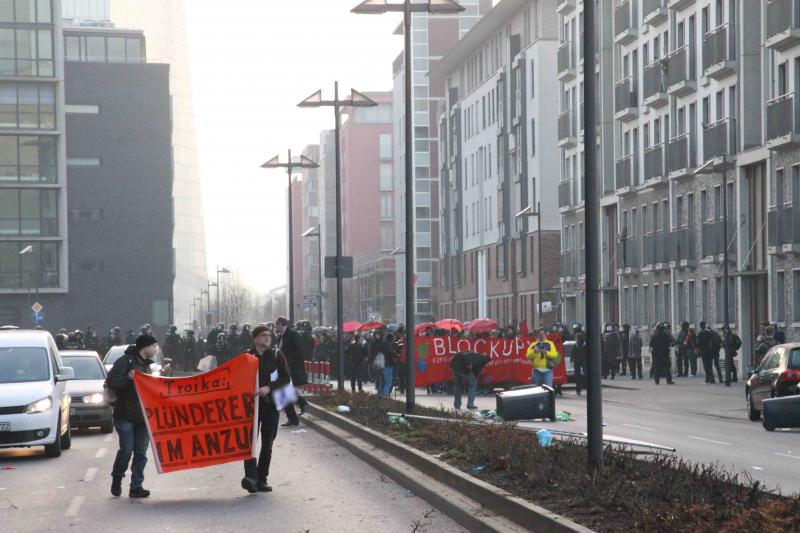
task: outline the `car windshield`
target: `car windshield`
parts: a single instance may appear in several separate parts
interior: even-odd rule
[[[111,349],[107,354],[103,362],[106,365],[113,365],[125,352],[127,348],[126,346],[119,346]],[[161,364],[161,353],[159,348],[159,352],[151,361],[151,363]]]
[[[104,379],[102,366],[98,360],[94,357],[72,356],[61,356],[65,366],[70,367],[74,369],[74,376],[76,380],[99,380]]]
[[[47,352],[45,348],[27,347],[0,347],[0,383],[16,383],[46,381],[50,379],[50,372]]]
[[[800,348],[796,348],[791,350],[788,367],[795,369],[800,369]]]

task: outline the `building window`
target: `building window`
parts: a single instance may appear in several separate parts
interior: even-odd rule
[[[39,288],[57,287],[59,283],[58,243],[52,242],[0,242],[0,289]],[[32,253],[20,255],[19,253],[28,247],[32,246]]]
[[[54,86],[47,84],[0,82],[0,127],[9,128],[54,129],[56,124],[55,117],[55,99]]]
[[[393,169],[391,164],[381,164],[379,168],[380,170],[380,190],[385,191],[391,191],[393,188]]]
[[[102,164],[99,158],[86,157],[88,158],[67,158],[67,165],[73,167],[98,167]]]
[[[381,218],[388,219],[393,218],[393,199],[391,195],[381,195],[381,201],[380,208]]]
[[[55,183],[57,179],[57,167],[56,163],[57,137],[35,136],[14,136],[0,135],[0,183],[11,182],[46,183]]]
[[[381,246],[383,250],[392,250],[394,247],[394,229],[392,225],[384,224],[381,227]]]
[[[701,320],[706,321],[710,320],[709,302],[710,298],[709,291],[709,284],[707,279],[703,279],[701,282]]]
[[[171,321],[170,312],[170,300],[165,300],[157,299],[152,301],[152,313],[151,324],[157,326],[165,326],[169,325]]]
[[[8,237],[21,236],[58,236],[57,197],[56,191],[50,190],[24,189],[0,189],[0,236]]]
[[[34,23],[52,23],[52,17],[51,0],[0,0],[0,22],[5,23],[11,22]]]
[[[53,40],[52,31],[48,29],[22,29],[0,28],[0,74],[8,75],[53,77],[54,73],[53,50]]]
[[[535,119],[531,119],[530,140],[531,138],[531,150],[530,154],[532,157],[536,155],[536,134]]]
[[[696,320],[696,305],[695,282],[693,279],[688,282],[688,320],[691,324],[695,324]]]
[[[774,320],[778,322],[785,322],[786,312],[785,275],[785,271],[778,271],[776,274],[776,286],[775,299]]]
[[[379,135],[379,155],[380,159],[391,159],[393,155],[392,136],[391,134],[383,133]]]

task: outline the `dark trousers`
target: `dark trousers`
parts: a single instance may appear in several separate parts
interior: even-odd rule
[[[279,419],[279,413],[271,404],[269,406],[262,404],[259,410],[259,426],[261,437],[261,447],[258,461],[254,458],[248,459],[244,461],[244,465],[245,477],[256,480],[259,482],[266,482],[269,474],[272,453],[273,441],[277,435]]]
[[[364,369],[364,362],[359,362],[357,363],[351,363],[351,389],[354,393],[356,390],[356,384],[358,387],[358,391],[363,393]]]
[[[719,352],[717,352],[712,356],[713,364],[716,369],[718,380],[720,383],[724,381],[723,378],[720,363],[720,356]]]
[[[114,418],[114,426],[119,436],[119,447],[112,470],[112,477],[124,478],[133,454],[133,461],[131,467],[131,480],[130,489],[136,489],[141,488],[144,480],[144,469],[147,463],[146,453],[149,442],[149,436],[146,425],[142,423],[137,423],[121,418]]]
[[[627,355],[623,355],[623,357],[621,360],[621,371],[618,373],[622,376],[626,376],[626,369],[628,365],[628,360],[629,360]]]
[[[705,378],[705,383],[715,383],[713,371],[713,359],[711,354],[702,353],[701,356]]]
[[[574,377],[576,388],[576,392],[579,396],[582,392],[582,391],[586,386],[585,380],[586,382],[587,371],[585,363],[574,363]]]
[[[309,404],[303,397],[298,395],[298,400],[294,404],[290,404],[286,406],[284,410],[286,414],[288,420],[293,423],[299,423],[299,419],[295,409],[295,404],[299,406],[302,409]]]
[[[736,355],[736,352],[726,350],[725,358],[726,362],[726,383],[730,382],[734,382],[738,381],[737,372],[736,368],[734,364],[734,359]]]
[[[689,363],[692,377],[697,375],[697,353],[692,351],[687,352],[687,356]]]
[[[618,366],[619,364],[617,360],[608,360],[604,359],[602,368],[603,372],[603,378],[607,378],[610,372],[611,379],[614,379],[616,375]]]
[[[688,352],[685,350],[677,350],[677,360],[678,376],[687,377],[689,373],[689,361]]]
[[[643,377],[642,370],[642,361],[641,356],[637,358],[630,358],[628,359],[630,370],[631,377],[637,377],[637,372],[640,379]]]
[[[670,359],[668,354],[661,354],[653,356],[653,362],[655,367],[654,374],[655,383],[659,385],[660,378],[665,377],[668,383],[672,381],[670,365]]]

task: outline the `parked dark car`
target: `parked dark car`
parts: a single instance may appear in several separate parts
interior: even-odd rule
[[[749,420],[754,421],[760,420],[763,400],[771,398],[781,397],[799,394],[800,372],[800,342],[775,346],[768,351],[757,368],[748,371],[748,379],[746,387],[746,401]]]
[[[109,433],[113,432],[112,410],[104,391],[104,385],[107,373],[96,351],[61,351],[62,361],[74,369],[75,378],[66,385],[71,398],[70,418],[72,427],[80,429],[87,429],[91,427],[100,427],[103,433]]]

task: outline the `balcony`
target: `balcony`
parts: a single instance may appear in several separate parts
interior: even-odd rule
[[[667,0],[667,8],[674,10],[681,10],[691,5],[695,4],[695,0]]]
[[[570,13],[575,10],[576,4],[576,0],[559,0],[557,7],[557,13],[562,15],[566,15]]]
[[[615,119],[623,121],[628,121],[638,116],[638,98],[637,81],[635,77],[630,76],[616,83],[615,90]]]
[[[668,103],[668,96],[665,91],[665,81],[661,62],[657,61],[644,67],[643,91],[643,101],[644,105],[654,108],[662,107]]]
[[[638,0],[620,0],[615,7],[614,16],[614,26],[615,42],[621,45],[625,45],[635,41],[638,35],[637,22],[637,12]]]
[[[559,114],[558,119],[558,146],[565,149],[575,147],[577,143],[576,132],[576,128],[573,111],[567,110]]]
[[[557,80],[564,82],[574,79],[576,75],[575,68],[575,64],[572,41],[564,41],[559,47],[557,53]]]
[[[615,182],[617,194],[622,195],[628,194],[633,190],[632,186],[636,183],[638,176],[635,175],[636,167],[633,156],[627,155],[617,160],[615,167]]]
[[[709,32],[704,36],[703,43],[703,66],[704,76],[719,80],[736,72],[735,28],[732,24],[726,23]]]
[[[659,144],[650,147],[645,150],[644,159],[645,174],[644,178],[646,184],[654,180],[660,182],[665,178],[664,165],[664,151],[663,144]]]
[[[800,253],[800,207],[788,207],[780,206],[770,210],[768,214],[768,254],[785,254],[792,253],[796,254]]]
[[[800,42],[800,11],[796,0],[770,0],[767,4],[767,30],[765,43],[765,47],[781,51],[785,50]]]
[[[558,183],[558,188],[559,208],[567,208],[571,206],[572,201],[572,180],[566,180]]]
[[[642,254],[642,264],[643,270],[651,270],[656,261],[656,251],[655,234],[648,235],[645,235],[643,239]]]
[[[667,152],[667,168],[669,179],[679,179],[693,175],[696,148],[694,140],[688,132],[670,140]]]
[[[733,144],[735,137],[734,133],[735,121],[728,119],[722,119],[704,128],[703,137],[704,142],[703,159],[706,161],[720,157],[724,154],[735,154],[735,148]]]
[[[695,239],[694,228],[685,227],[671,232],[669,258],[672,267],[684,268],[696,266],[695,253]]]
[[[652,26],[656,26],[667,20],[668,16],[668,13],[666,5],[666,0],[643,0],[643,23]]]
[[[670,54],[667,58],[667,70],[665,83],[668,94],[678,97],[694,92],[696,88],[695,73],[695,59],[693,49],[688,46],[683,46]]]
[[[655,233],[655,265],[656,269],[663,269],[669,267],[669,254],[671,237],[671,233],[666,231],[662,231]]]
[[[637,272],[641,266],[641,240],[634,237],[629,237],[619,241],[617,248],[617,264],[618,274],[629,274]]]
[[[769,149],[775,149],[800,144],[800,107],[794,93],[789,93],[773,99],[767,102],[767,130],[766,147]]]
[[[567,282],[576,280],[579,274],[580,269],[579,266],[579,254],[574,250],[562,252],[560,258],[560,277],[562,282]]]
[[[724,232],[724,224],[722,219],[717,219],[713,221],[705,222],[702,226],[702,257],[707,258],[712,257],[716,262],[724,252],[726,243]],[[731,243],[735,234],[735,230],[731,227],[731,221],[729,220],[728,234],[727,239],[729,244]],[[729,261],[733,261],[735,257],[735,246],[728,246]]]

